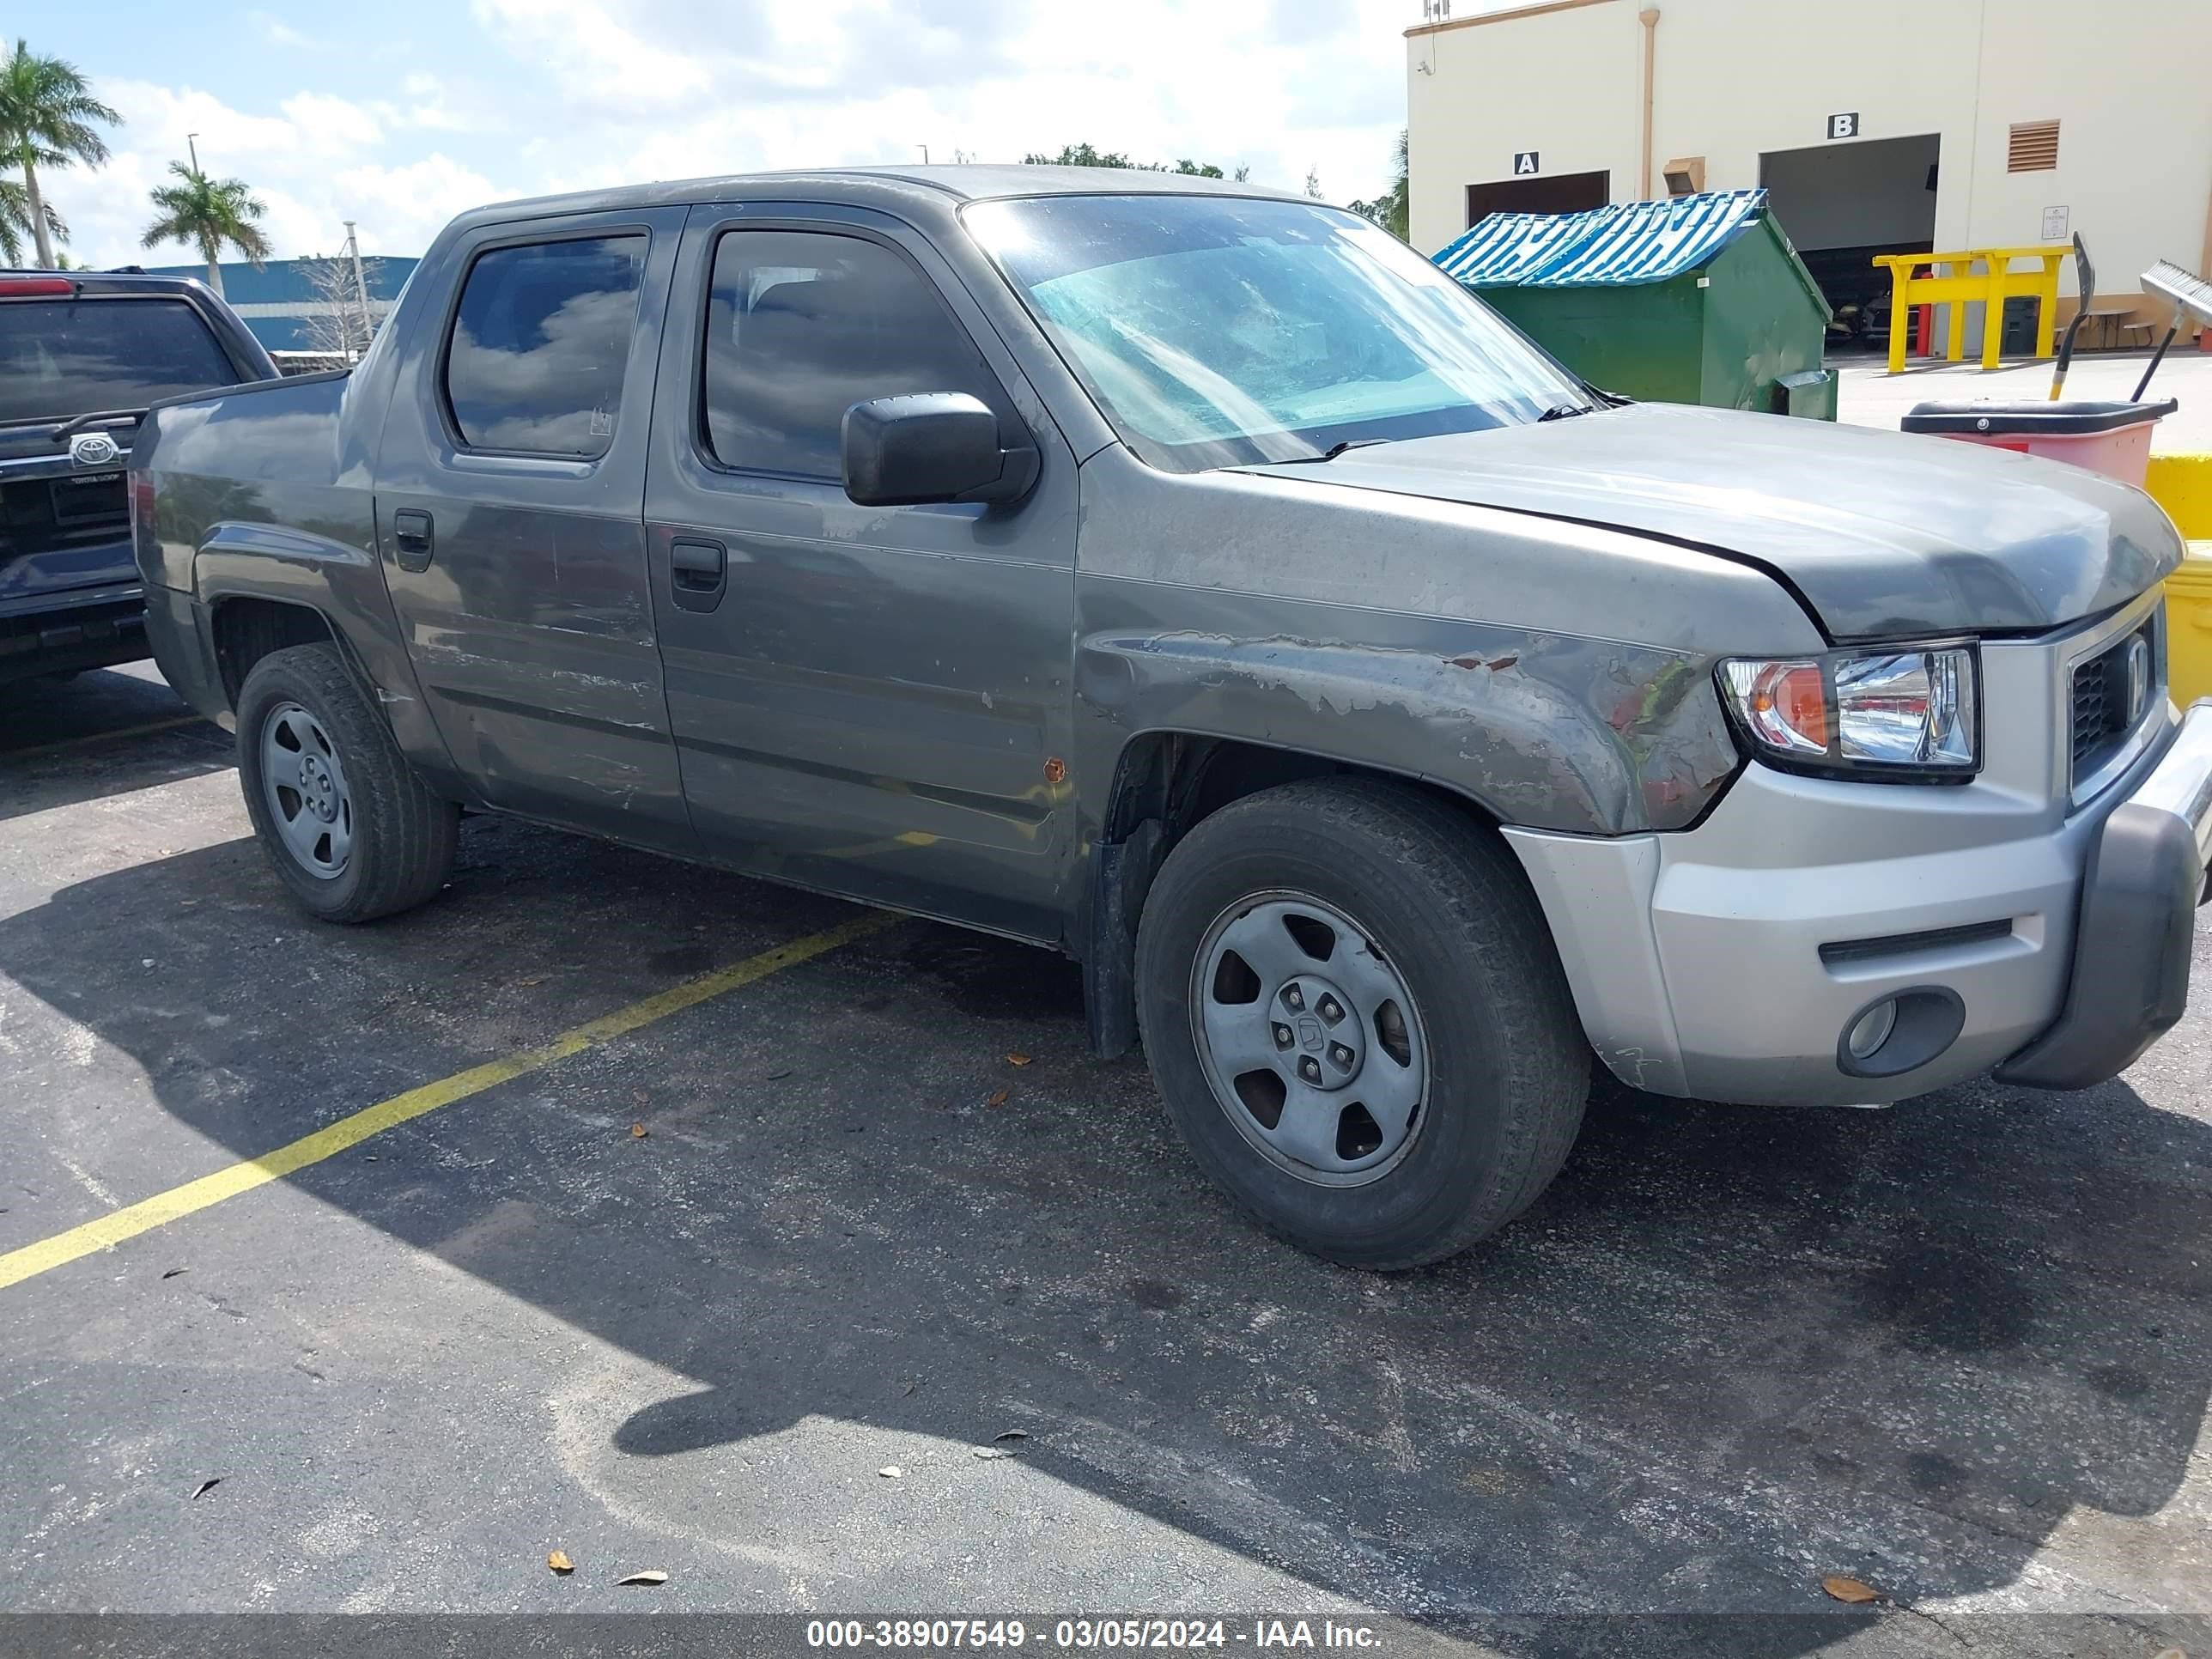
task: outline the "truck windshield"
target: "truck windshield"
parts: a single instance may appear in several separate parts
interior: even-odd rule
[[[1016,289],[1133,449],[1149,464],[1175,471],[1321,458],[1341,446],[1534,422],[1553,410],[1588,406],[1588,390],[1428,261],[1368,221],[1339,210],[1292,201],[1150,194],[1052,197],[972,204],[963,222]]]
[[[240,378],[198,313],[185,301],[162,299],[58,299],[0,301],[0,423],[63,420],[86,413],[144,408],[156,399],[234,383]]]

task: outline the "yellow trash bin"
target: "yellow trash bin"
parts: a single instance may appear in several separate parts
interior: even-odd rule
[[[2169,646],[2169,675],[2173,701],[2185,710],[2197,698],[2212,697],[2212,542],[2191,543],[2185,562],[2166,580]]]

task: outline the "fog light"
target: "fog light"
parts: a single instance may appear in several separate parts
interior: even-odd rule
[[[1849,1030],[1845,1041],[1846,1050],[1854,1060],[1863,1061],[1872,1059],[1888,1039],[1895,1027],[1898,1010],[1895,1000],[1885,1000],[1871,1007],[1860,1016]]]
[[[1836,1056],[1838,1068],[1847,1075],[1871,1078],[1897,1077],[1925,1066],[1946,1052],[1962,1032],[1966,1016],[1965,1003],[1955,991],[1942,986],[1920,986],[1894,992],[1865,1006],[1845,1022],[1838,1040]]]

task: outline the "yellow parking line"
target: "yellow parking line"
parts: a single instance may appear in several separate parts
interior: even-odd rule
[[[107,742],[143,736],[191,726],[206,725],[221,735],[221,730],[195,714],[135,726],[97,732],[44,744],[0,750],[0,761],[36,757]]]
[[[252,1160],[238,1163],[46,1239],[0,1255],[0,1290],[198,1212],[334,1156],[387,1130],[590,1048],[602,1045],[692,1006],[889,927],[901,918],[875,912],[798,939],[694,979],[563,1032],[540,1046],[460,1072],[378,1103]]]

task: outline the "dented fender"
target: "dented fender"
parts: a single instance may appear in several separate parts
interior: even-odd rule
[[[1678,827],[1694,820],[1739,764],[1704,661],[1674,653],[1570,636],[1461,624],[1440,630],[1440,643],[1424,647],[1181,630],[1097,632],[1079,641],[1076,687],[1081,706],[1125,736],[1166,730],[1258,743],[1431,781],[1471,798],[1503,823],[1607,835]]]

